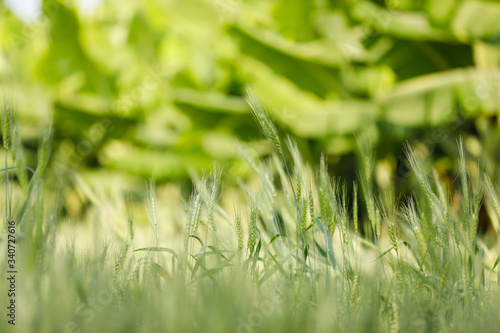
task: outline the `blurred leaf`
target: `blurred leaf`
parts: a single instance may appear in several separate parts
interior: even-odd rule
[[[387,254],[388,253],[395,248],[394,245],[390,245],[387,249],[382,252],[377,258],[377,260],[381,258]]]
[[[269,109],[270,113],[292,130],[296,134],[304,137],[321,138],[331,134],[338,134],[355,132],[374,119],[377,113],[377,106],[367,101],[351,99],[347,100],[337,100],[323,101],[311,94],[299,89],[290,82],[274,74],[264,66],[252,61],[246,61],[242,65],[244,72],[256,94]]]
[[[454,33],[462,40],[467,41],[475,39],[481,39],[488,42],[500,44],[500,5],[496,3],[477,1],[465,1],[460,4],[452,24]]]
[[[117,138],[124,139],[128,128],[135,122],[135,118],[129,118],[119,117],[113,114],[94,112],[79,108],[86,105],[57,103],[55,106],[54,125],[57,129],[59,135],[68,138],[68,137],[76,140],[80,140],[84,139],[90,141],[100,140],[105,137],[110,138]],[[98,133],[95,133],[95,137],[90,137],[87,131],[93,126],[99,126]]]
[[[347,88],[354,93],[366,96],[375,99],[390,92],[395,81],[395,76],[391,68],[387,66],[372,66],[368,67],[352,66],[345,66],[342,71],[342,79]]]
[[[299,59],[323,65],[335,67],[342,63],[343,60],[339,49],[336,45],[327,43],[320,41],[314,41],[301,43],[295,42],[285,38],[274,32],[260,28],[249,26],[243,23],[239,23],[235,28],[240,32],[266,46],[289,56]]]
[[[296,248],[292,250],[287,254],[279,261],[277,261],[277,260],[270,251],[267,251],[267,254],[269,254],[275,265],[271,265],[260,279],[258,283],[260,285],[262,284],[270,278],[275,272],[279,270],[283,277],[287,280],[289,280],[289,276],[288,275],[283,267],[283,265],[298,249]]]
[[[457,5],[461,0],[427,0],[426,3],[426,12],[431,22],[439,26],[447,27],[456,9]]]
[[[207,91],[203,92],[187,89],[176,88],[173,93],[175,102],[189,105],[209,111],[233,113],[249,113],[249,107],[242,97],[228,96],[220,93]]]
[[[130,28],[128,38],[128,43],[133,45],[135,49],[141,50],[140,56],[144,57],[147,62],[153,60],[156,54],[155,46],[156,42],[155,37],[155,33],[150,27],[148,22],[145,18],[141,13],[137,13],[132,20],[130,24]]]
[[[38,64],[36,72],[39,78],[43,81],[50,83],[56,83],[77,72],[82,72],[85,77],[84,89],[91,91],[97,91],[101,93],[105,93],[110,91],[110,87],[108,82],[105,77],[101,76],[96,66],[85,54],[79,42],[80,26],[76,15],[73,10],[55,1],[46,1],[44,4],[44,9],[50,16],[50,44],[48,49]]]
[[[99,155],[99,161],[102,165],[115,170],[119,170],[143,177],[151,177],[152,174],[159,180],[186,178],[188,176],[187,167],[194,167],[198,172],[204,169],[209,170],[211,163],[211,159],[204,155],[198,153],[194,154],[187,152],[180,154],[172,150],[158,151],[137,148],[129,144],[123,143],[116,141],[112,141],[103,148]]]
[[[420,77],[402,82],[396,85],[393,92],[382,101],[383,111],[383,118],[397,125],[410,126],[430,126],[442,124],[455,118],[456,103],[460,102],[466,110],[474,114],[487,114],[498,111],[500,107],[500,98],[493,93],[500,83],[500,71],[485,72],[472,69],[457,69]]]
[[[173,250],[169,248],[163,247],[145,247],[147,248],[143,248],[135,249],[134,252],[139,251],[158,252],[166,252],[172,254],[176,259],[178,258],[176,252]]]
[[[314,13],[314,1],[290,0],[279,0],[274,10],[273,16],[280,28],[282,35],[286,38],[297,41],[308,41],[313,39],[315,34],[314,31],[313,22],[309,19]]]
[[[429,23],[426,16],[420,13],[411,12],[390,11],[369,1],[359,1],[352,6],[351,13],[354,18],[364,23],[375,27],[382,32],[399,38],[412,40],[433,41],[454,42],[455,38],[445,30],[433,27]]]
[[[424,76],[402,82],[394,86],[393,92],[383,99],[382,104],[383,111],[382,118],[396,125],[409,126],[430,126],[442,123],[444,121],[453,119],[454,103],[454,86],[461,80],[465,79],[462,72],[451,71],[443,73]]]
[[[473,45],[474,51],[474,60],[477,67],[483,69],[492,69],[500,67],[500,45],[489,44],[479,41],[475,41]]]
[[[500,254],[499,254],[496,259],[495,261],[492,269],[495,269],[496,267],[500,262]]]

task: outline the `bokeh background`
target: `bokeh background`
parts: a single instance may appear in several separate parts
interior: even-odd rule
[[[412,187],[402,144],[407,141],[417,149],[422,160],[431,165],[453,186],[458,154],[457,141],[461,136],[468,157],[487,165],[499,165],[500,57],[500,1],[416,0],[359,1],[351,0],[147,0],[141,1],[87,0],[8,0],[0,2],[0,84],[5,96],[14,100],[21,119],[21,134],[28,164],[35,165],[39,139],[52,118],[53,137],[48,186],[62,190],[65,214],[76,217],[85,214],[85,205],[93,200],[95,184],[131,202],[141,202],[146,180],[153,176],[160,187],[160,201],[175,201],[190,191],[190,175],[209,170],[215,161],[227,174],[245,179],[250,172],[240,158],[238,141],[256,158],[272,153],[272,147],[259,132],[244,98],[246,84],[250,86],[278,124],[280,132],[294,135],[307,162],[314,165],[322,152],[326,154],[332,172],[350,181],[356,177],[356,135],[369,135],[376,153],[376,179],[380,188],[393,190],[403,195]],[[498,182],[498,171],[490,166],[489,173]]]

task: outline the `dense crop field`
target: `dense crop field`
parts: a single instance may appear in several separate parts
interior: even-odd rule
[[[487,0],[0,0],[0,113],[1,117],[0,178],[0,333],[107,332],[497,332],[500,328],[500,1]]]
[[[137,227],[133,212],[86,187],[90,196],[95,196],[87,223],[68,230],[61,213],[61,198],[45,196],[43,184],[51,142],[50,128],[40,140],[37,170],[24,167],[23,150],[16,131],[18,125],[11,105],[5,104],[2,124],[4,148],[7,155],[4,172],[6,222],[6,232],[2,234],[1,272],[16,270],[15,280],[0,284],[2,298],[15,288],[15,327],[5,317],[7,302],[2,306],[4,314],[0,326],[2,332],[365,332],[494,332],[500,325],[498,310],[500,301],[499,238],[477,233],[481,206],[489,204],[492,221],[500,218],[499,191],[481,168],[465,158],[461,141],[457,142],[456,154],[459,173],[453,187],[443,183],[435,173],[422,167],[418,152],[407,145],[406,153],[416,185],[408,197],[400,197],[392,191],[379,191],[373,179],[372,148],[368,137],[358,136],[358,178],[352,185],[329,173],[325,159],[315,169],[304,163],[294,140],[280,133],[250,89],[248,99],[256,121],[276,150],[268,156],[257,160],[242,146],[240,154],[254,173],[253,180],[245,183],[215,167],[208,174],[194,177],[195,188],[179,213],[184,221],[182,242],[164,238],[164,227],[171,222],[159,219],[158,208],[169,203],[157,201],[154,181],[148,185],[147,200],[149,231]],[[229,181],[237,183],[240,189],[228,192],[225,188]],[[7,257],[8,242],[15,251],[15,257]]]

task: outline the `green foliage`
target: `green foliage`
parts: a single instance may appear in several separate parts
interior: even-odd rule
[[[42,18],[30,23],[22,22],[0,3],[0,85],[6,92],[2,107],[2,131],[5,220],[16,220],[19,265],[18,332],[151,332],[162,331],[185,332],[362,332],[495,331],[499,328],[500,270],[500,206],[497,169],[482,165],[500,165],[498,116],[500,71],[500,3],[489,1],[436,0],[418,1],[324,1],[276,0],[105,1],[92,13],[85,13],[66,1],[44,0]],[[95,193],[72,170],[77,169],[115,187],[126,181],[125,173],[150,179],[145,196],[147,215],[136,217],[118,193]],[[164,180],[190,179],[195,188],[174,193],[155,187]],[[176,199],[174,194],[189,195],[184,211],[177,209],[165,218],[159,211]],[[89,198],[81,215],[70,213],[73,196]],[[120,182],[100,174],[103,168],[123,173]],[[219,160],[235,177],[225,177],[212,160]],[[350,158],[349,154],[358,153],[357,180]],[[399,144],[404,138],[410,141],[403,154]],[[1,231],[0,246],[6,247],[6,233]],[[0,321],[0,332],[9,331],[8,323]],[[8,284],[1,283],[0,295],[6,295]],[[0,269],[6,271],[6,256],[1,257]],[[412,175],[400,169],[408,164]],[[185,226],[175,224],[181,215]],[[268,142],[260,139],[258,128]]]
[[[34,167],[32,140],[42,136],[38,126],[43,114],[54,108],[54,162],[75,169],[102,167],[147,178],[154,173],[158,180],[187,179],[192,166],[199,172],[209,168],[214,159],[226,164],[239,159],[234,138],[247,142],[262,156],[267,152],[256,138],[257,125],[249,125],[251,108],[246,105],[244,86],[248,84],[267,107],[270,115],[302,142],[306,139],[313,144],[301,147],[310,162],[317,162],[320,152],[337,155],[356,151],[354,133],[370,129],[381,154],[397,154],[402,136],[424,139],[419,129],[441,128],[445,133],[432,141],[441,149],[448,149],[449,141],[441,138],[454,138],[463,125],[475,125],[480,135],[490,135],[474,119],[484,120],[498,113],[500,102],[497,95],[500,63],[498,15],[500,5],[494,2],[450,0],[408,1],[318,1],[284,0],[276,1],[196,0],[187,2],[135,1],[130,2],[105,1],[89,13],[65,1],[45,0],[41,18],[31,23],[23,22],[1,6],[0,71],[2,86],[15,86],[12,92],[23,116],[22,140],[29,143],[26,162]],[[491,160],[499,157],[485,154]],[[498,142],[498,132],[492,135]]]
[[[194,179],[195,187],[185,216],[184,245],[173,246],[160,229],[167,222],[161,220],[156,210],[164,203],[157,201],[154,183],[148,184],[147,203],[152,237],[142,241],[129,215],[123,222],[129,235],[123,239],[118,232],[105,231],[105,217],[93,221],[88,239],[81,233],[72,241],[65,235],[58,199],[47,200],[41,186],[44,173],[40,171],[47,159],[41,158],[37,169],[30,178],[27,192],[14,192],[11,177],[18,169],[6,167],[5,197],[10,201],[23,202],[13,209],[10,218],[17,222],[17,253],[19,299],[17,331],[30,332],[34,326],[39,332],[70,331],[142,332],[147,331],[271,331],[275,332],[386,331],[446,332],[493,331],[500,323],[497,313],[500,290],[498,270],[499,237],[488,240],[477,232],[478,211],[483,204],[483,183],[487,199],[497,206],[498,192],[487,175],[471,176],[472,165],[466,163],[462,143],[458,143],[460,189],[448,190],[438,177],[429,177],[416,150],[408,146],[407,153],[418,184],[401,208],[391,192],[375,197],[380,191],[372,180],[371,158],[365,149],[369,144],[360,136],[361,181],[364,201],[359,207],[364,214],[358,217],[362,230],[355,230],[356,184],[353,195],[338,177],[332,176],[322,162],[319,169],[311,171],[302,161],[296,143],[291,140],[274,154],[284,154],[287,147],[294,157],[292,165],[275,155],[256,162],[247,156],[259,182],[251,193],[241,181],[242,201],[234,198],[234,215],[227,211],[218,194],[223,192],[220,169],[214,169],[210,175]],[[90,241],[84,248],[75,244],[76,240]],[[0,293],[6,295],[8,284],[0,284]],[[107,208],[95,206],[95,212],[104,214]],[[5,320],[0,325],[2,332],[10,329]],[[282,179],[280,187],[273,180],[276,174]],[[5,257],[0,260],[0,268],[6,271]],[[248,207],[250,214],[243,214],[239,207]],[[41,140],[40,151],[50,152]],[[36,311],[25,305],[37,302]],[[3,232],[0,243],[4,247],[6,238]],[[15,145],[11,139],[7,153]],[[377,217],[374,224],[369,209]]]

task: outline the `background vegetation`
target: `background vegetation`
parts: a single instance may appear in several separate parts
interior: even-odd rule
[[[40,17],[31,23],[23,22],[2,5],[0,70],[3,86],[14,95],[23,116],[22,134],[25,142],[36,141],[40,134],[40,123],[54,109],[55,152],[60,151],[59,162],[93,169],[106,168],[148,177],[154,172],[158,179],[185,179],[188,164],[199,170],[208,167],[213,159],[229,162],[238,156],[234,138],[254,144],[261,155],[265,153],[243,97],[244,84],[249,83],[282,127],[296,135],[302,150],[314,161],[321,152],[332,155],[331,163],[347,157],[354,147],[353,132],[370,131],[376,136],[379,157],[391,159],[401,151],[401,142],[406,139],[433,140],[437,151],[449,156],[459,131],[465,136],[466,148],[477,157],[484,154],[496,160],[491,137],[497,138],[495,118],[500,103],[495,93],[499,84],[499,26],[496,21],[500,4],[490,1],[304,1],[297,0],[263,1],[196,0],[187,2],[173,1],[104,1],[93,8],[85,8],[72,1],[43,1]],[[395,171],[395,158],[389,163]]]

